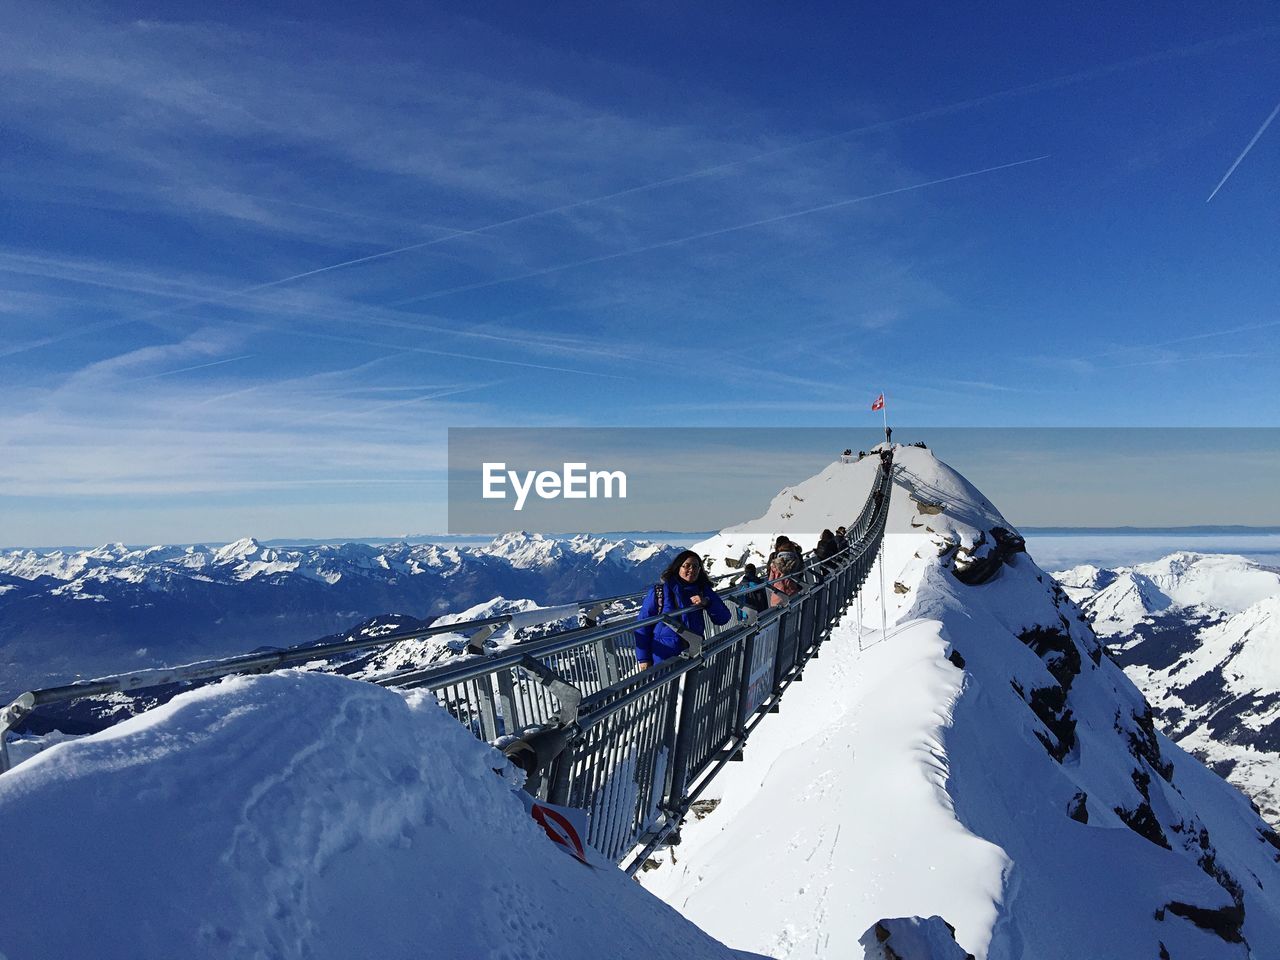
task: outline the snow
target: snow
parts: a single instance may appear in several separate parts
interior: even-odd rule
[[[1093,565],[1079,566],[1053,574],[1076,600],[1082,601],[1100,633],[1111,635],[1127,633],[1147,616],[1172,610],[1199,607],[1236,614],[1266,598],[1280,594],[1280,571],[1239,555],[1198,553],[1179,551],[1155,561],[1104,571]]]
[[[1214,910],[1232,905],[1231,895],[1196,862],[1205,855],[1196,839],[1203,827],[1218,865],[1242,882],[1246,911],[1243,934],[1255,949],[1280,942],[1280,909],[1273,895],[1280,873],[1246,799],[1161,737],[1151,762],[1140,755],[1146,705],[1130,681],[1109,661],[1073,604],[1025,554],[1015,555],[991,581],[975,588],[959,583],[947,565],[954,548],[976,547],[1004,519],[984,497],[925,450],[897,449],[906,484],[895,489],[884,559],[888,634],[880,634],[880,574],[873,572],[864,589],[860,626],[854,608],[783,702],[779,721],[762,723],[747,746],[744,763],[730,765],[710,789],[722,802],[703,820],[685,823],[682,842],[641,880],[709,932],[734,946],[778,957],[859,956],[867,932],[880,918],[941,916],[955,927],[958,944],[979,958],[1156,956],[1162,943],[1173,957],[1246,957],[1246,950],[1163,910],[1175,900]],[[765,518],[721,532],[699,548],[716,561],[762,553],[776,529],[821,529],[851,520],[876,465],[836,464],[775,500]],[[1039,738],[1056,739],[1028,705],[1033,691],[1056,689],[1062,661],[1039,655],[1019,637],[1032,627],[1059,631],[1081,661],[1066,698],[1075,740],[1059,763]],[[1172,848],[1163,848],[1127,825],[1118,812],[1139,810],[1146,800]],[[1067,815],[1077,796],[1089,813],[1086,825]],[[1150,762],[1167,763],[1171,782],[1165,781]]]
[[[560,852],[530,818],[515,791],[514,774],[495,750],[474,740],[426,695],[401,696],[368,684],[331,676],[289,672],[238,679],[187,694],[103,733],[53,746],[0,778],[0,816],[9,828],[0,833],[0,863],[21,865],[22,887],[39,895],[23,904],[21,922],[0,925],[0,953],[10,957],[246,957],[299,958],[404,957],[583,958],[729,958],[735,956],[601,859],[586,867]]]
[[[1258,691],[1273,692],[1280,691],[1280,593],[1261,600],[1222,622],[1207,627],[1200,633],[1200,642],[1192,653],[1182,660],[1176,681],[1184,685],[1222,664],[1228,690],[1238,695]]]
[[[92,550],[75,552],[18,550],[0,552],[0,573],[27,580],[49,577],[63,582],[97,574],[140,581],[166,571],[185,576],[213,570],[237,580],[249,580],[289,572],[334,585],[346,575],[385,578],[388,574],[419,575],[428,571],[456,568],[463,558],[498,558],[515,568],[534,570],[556,565],[568,558],[625,569],[671,550],[668,544],[582,535],[567,538],[517,532],[502,535],[488,544],[461,548],[427,544],[410,545],[399,543],[376,546],[357,542],[296,549],[278,549],[265,546],[250,536],[213,549],[205,546],[156,546],[133,551],[121,544],[109,544]]]
[[[1147,576],[1178,605],[1185,607],[1210,604],[1229,612],[1238,612],[1260,600],[1280,593],[1280,571],[1265,568],[1242,557],[1227,555],[1208,555],[1180,551],[1152,563],[1138,565],[1135,570]]]
[[[729,766],[712,788],[722,802],[702,823],[684,827],[684,842],[674,850],[677,862],[643,875],[642,882],[702,927],[732,945],[772,956],[859,956],[858,938],[881,917],[940,914],[957,927],[957,939],[970,951],[983,949],[995,921],[1007,859],[999,848],[968,831],[956,819],[945,794],[947,763],[941,736],[960,688],[961,673],[946,661],[937,625],[922,621],[911,624],[860,656],[854,624],[843,625],[801,683],[788,690],[777,723],[771,717],[751,736],[744,763]]]
[[[9,956],[252,956],[729,957],[735,949],[775,957],[865,957],[878,921],[931,960],[953,953],[942,920],[954,927],[956,944],[982,960],[1095,957],[1261,958],[1280,941],[1280,867],[1248,800],[1155,730],[1143,695],[1107,656],[1079,608],[1027,554],[1015,553],[978,587],[957,579],[956,556],[990,550],[996,527],[1012,528],[983,494],[926,450],[901,446],[883,560],[803,677],[750,737],[743,762],[728,764],[706,795],[720,802],[633,884],[607,862],[585,867],[559,852],[527,817],[509,768],[422,694],[402,695],[347,678],[291,672],[231,680],[193,692],[100,734],[52,744],[0,778],[0,818],[23,829],[0,831],[0,862],[21,864],[24,888],[55,893],[25,904],[22,925],[0,925],[0,953]],[[880,465],[875,457],[831,467],[778,495],[763,518],[725,530],[698,546],[717,574],[747,559],[762,561],[779,531],[812,546],[818,532],[853,520]],[[1152,603],[1207,603],[1222,588],[1238,607],[1218,640],[1243,656],[1230,622],[1249,633],[1273,629],[1279,611],[1223,565],[1186,559],[1137,570],[1110,609],[1128,617]],[[1234,907],[1231,883],[1238,883],[1246,944],[1230,942],[1168,910],[1173,902],[1213,911]],[[588,550],[520,535],[490,545],[514,564]],[[495,599],[465,611],[552,615],[527,601]],[[1075,587],[1101,592],[1106,570],[1078,571]],[[260,556],[244,541],[230,554]]]
[[[1117,653],[1127,673],[1150,701],[1167,732],[1183,747],[1206,761],[1254,799],[1272,825],[1280,825],[1280,771],[1275,763],[1280,752],[1280,586],[1279,570],[1239,555],[1209,555],[1179,551],[1154,562],[1112,570],[1079,567],[1056,574],[1094,620],[1093,625]],[[1119,586],[1144,581],[1152,594],[1144,601],[1124,605],[1115,601]]]
[[[646,541],[614,540],[582,534],[567,538],[552,537],[520,531],[501,535],[493,540],[483,551],[489,555],[507,560],[516,568],[531,569],[553,564],[567,555],[589,556],[594,562],[627,566],[644,561],[662,552],[666,546]]]

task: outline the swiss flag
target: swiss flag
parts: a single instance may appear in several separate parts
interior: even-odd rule
[[[884,395],[881,393],[871,406],[871,411],[878,411],[883,409],[885,405]]]

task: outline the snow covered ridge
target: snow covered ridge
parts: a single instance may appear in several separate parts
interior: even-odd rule
[[[1153,705],[1158,724],[1175,740],[1253,798],[1270,824],[1280,827],[1280,570],[1237,556],[1179,552],[1152,563],[1109,569],[1078,567],[1054,575],[1076,597],[1117,660]]]
[[[190,693],[95,737],[57,745],[0,778],[0,862],[23,865],[28,884],[48,894],[33,898],[0,927],[0,955],[9,957],[190,958],[261,957],[315,960],[409,956],[661,960],[730,960],[736,955],[644,891],[606,860],[587,867],[556,851],[515,793],[521,777],[494,748],[477,742],[425,694],[406,695],[332,676],[287,672],[262,677],[233,679]]]
[[[222,547],[178,546],[131,550],[119,544],[74,553],[10,551],[0,554],[0,696],[67,680],[239,653],[261,646],[289,646],[347,630],[368,618],[397,614],[420,623],[500,597],[520,597],[548,606],[596,595],[614,595],[636,591],[653,582],[676,548],[652,542],[584,536],[557,538],[513,532],[482,546],[340,544],[281,550],[247,538]]]
[[[673,860],[644,875],[643,883],[731,946],[777,957],[877,955],[864,935],[878,919],[938,916],[953,926],[960,948],[980,958],[1262,958],[1280,941],[1280,838],[1253,810],[1246,798],[1161,734],[1141,693],[1109,657],[1076,603],[1017,546],[1017,532],[961,477],[924,450],[898,448],[903,481],[895,492],[885,555],[883,596],[890,630],[880,635],[880,577],[872,573],[860,608],[866,625],[846,621],[823,647],[822,657],[784,704],[779,724],[762,726],[741,763],[732,766],[715,786],[721,802],[703,821],[687,824]],[[839,476],[830,471],[798,486],[774,505],[821,529],[842,513]],[[729,565],[764,548],[766,521],[723,531],[704,546]]]

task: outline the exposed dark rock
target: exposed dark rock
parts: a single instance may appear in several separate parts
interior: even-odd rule
[[[895,581],[893,587],[895,594],[905,594],[909,592],[909,587],[899,581]]]
[[[1154,718],[1149,705],[1142,714],[1134,714],[1132,718],[1136,728],[1128,731],[1129,750],[1134,757],[1146,761],[1155,772],[1167,782],[1171,782],[1174,768],[1171,761],[1166,761],[1161,755],[1155,729]]]
[[[716,809],[721,802],[719,798],[710,798],[696,801],[690,805],[690,811],[694,816],[697,821],[703,819]]]
[[[984,551],[987,542],[985,533],[981,535],[970,550],[958,549],[953,562],[953,574],[962,583],[973,586],[985,583],[994,577],[1002,565],[1018,553],[1025,552],[1025,542],[1021,536],[1002,527],[995,527],[990,531],[995,544],[989,549]]]
[[[966,662],[959,652],[953,649],[948,657],[949,661],[958,668],[964,669]]]
[[[1226,869],[1219,865],[1216,859],[1216,853],[1208,843],[1208,837],[1207,830],[1202,830],[1202,846],[1205,850],[1204,854],[1197,860],[1197,864],[1204,872],[1210,876],[1231,895],[1234,902],[1243,910],[1244,899],[1242,886]]]
[[[1217,775],[1226,780],[1237,765],[1238,761],[1232,758],[1227,758],[1214,761],[1209,764],[1211,768]]]
[[[955,927],[937,915],[926,918],[916,917],[888,918],[877,921],[858,939],[864,949],[863,957],[869,960],[974,960],[973,955],[968,953],[955,941]]]
[[[1228,943],[1244,943],[1241,931],[1244,919],[1244,908],[1235,904],[1215,909],[1204,908],[1178,901],[1171,901],[1164,906],[1169,912],[1189,920],[1198,927],[1212,932]]]
[[[1058,684],[1033,690],[1028,702],[1032,710],[1053,736],[1053,740],[1038,732],[1037,736],[1053,758],[1061,763],[1076,744],[1075,728],[1076,722],[1071,711],[1066,706],[1070,685],[1081,670],[1082,659],[1075,643],[1066,631],[1056,626],[1034,626],[1022,631],[1018,638],[1041,658]],[[1021,696],[1023,691],[1015,686]]]
[[[1087,794],[1081,790],[1074,795],[1068,806],[1068,816],[1073,820],[1083,824],[1087,824],[1089,820],[1087,805]]]
[[[1019,639],[1036,653],[1045,663],[1048,670],[1065,690],[1069,690],[1073,680],[1080,672],[1082,661],[1078,648],[1068,633],[1056,627],[1034,626],[1019,633]]]
[[[1132,810],[1117,806],[1113,810],[1131,830],[1153,843],[1166,849],[1173,850],[1163,831],[1150,803],[1148,794],[1150,778],[1144,771],[1135,770],[1132,775],[1135,785],[1144,799]]]
[[[1074,746],[1076,741],[1075,731],[1076,723],[1071,710],[1065,708],[1066,700],[1066,692],[1062,686],[1055,686],[1033,689],[1029,704],[1033,712],[1055,738],[1052,742],[1037,731],[1037,736],[1053,758],[1061,763]]]

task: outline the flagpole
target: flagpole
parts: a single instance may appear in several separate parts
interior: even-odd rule
[[[887,398],[882,405],[883,424],[887,434]],[[881,397],[886,399],[886,395],[882,389]]]

